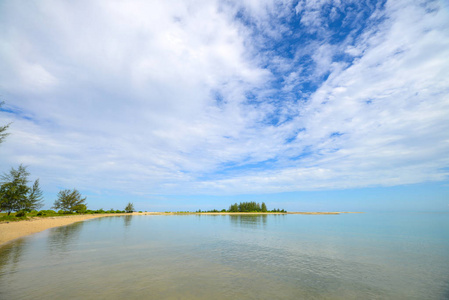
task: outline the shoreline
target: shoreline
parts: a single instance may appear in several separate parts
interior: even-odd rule
[[[206,213],[208,212],[196,213],[180,213],[172,212],[168,213],[160,212],[135,212],[131,214],[127,213],[115,214],[73,215],[67,216],[43,217],[37,217],[26,220],[14,222],[6,222],[0,223],[0,247],[16,239],[20,238],[52,228],[64,226],[83,221],[97,218],[115,216],[126,216],[149,215],[230,215],[278,215],[289,214],[312,215],[338,215],[344,213],[362,213],[360,212],[291,212],[283,213],[279,212],[255,213],[238,212],[232,213],[226,212]]]
[[[77,215],[46,217],[35,217],[27,220],[10,222],[4,222],[0,223],[0,247],[13,240],[46,230],[52,228],[64,226],[91,219],[113,216],[139,215],[144,214],[153,214],[151,213],[135,213],[131,214],[124,213],[120,214],[99,214]]]

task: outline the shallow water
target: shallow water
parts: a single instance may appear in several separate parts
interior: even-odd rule
[[[375,213],[333,215],[211,215],[107,217],[56,228],[15,241],[0,248],[0,299],[228,299],[449,299],[449,214],[443,213],[373,214]]]

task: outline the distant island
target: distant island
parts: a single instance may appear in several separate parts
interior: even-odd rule
[[[230,206],[228,210],[224,209],[220,210],[215,209],[211,210],[203,210],[199,209],[196,213],[251,213],[287,213],[287,211],[286,210],[277,208],[277,209],[268,210],[266,205],[263,201],[260,205],[260,203],[252,202],[240,202],[238,205],[237,203],[230,205]]]

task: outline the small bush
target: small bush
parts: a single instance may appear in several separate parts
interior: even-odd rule
[[[87,206],[84,204],[80,204],[72,207],[72,211],[75,211],[76,213],[83,214],[87,211]]]
[[[24,211],[20,211],[14,216],[19,217],[26,217],[26,212]]]

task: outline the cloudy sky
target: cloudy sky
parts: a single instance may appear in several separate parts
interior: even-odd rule
[[[120,208],[130,199],[141,210],[166,210],[228,207],[231,202],[261,199],[272,205],[292,210],[369,208],[395,201],[403,205],[409,196],[417,206],[449,210],[449,150],[449,4],[445,1],[396,0],[392,1],[289,0],[202,1],[192,0],[140,1],[24,1],[2,0],[0,4],[0,100],[5,102],[0,112],[0,125],[11,122],[10,135],[0,147],[0,170],[4,172],[23,163],[35,178],[40,178],[49,208],[60,189],[76,187],[87,196],[90,208]]]

